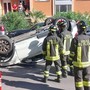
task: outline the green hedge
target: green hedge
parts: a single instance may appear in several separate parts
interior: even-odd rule
[[[90,14],[86,12],[82,14],[83,13],[70,12],[57,12],[54,16],[54,18],[62,17],[66,17],[65,18],[78,21],[79,20],[84,20],[87,24],[88,25],[90,26]]]
[[[2,22],[4,25],[7,31],[10,31],[18,29],[25,29],[30,27],[30,25],[28,21],[28,20],[25,19],[25,15],[22,13],[14,12],[10,12],[8,13],[2,17]]]

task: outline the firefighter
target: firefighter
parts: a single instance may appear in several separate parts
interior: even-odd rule
[[[45,38],[42,46],[43,54],[45,58],[46,61],[44,73],[44,77],[43,82],[45,82],[46,83],[48,79],[49,75],[49,72],[52,64],[54,61],[54,66],[55,64],[57,79],[56,77],[55,81],[60,82],[61,77],[60,62],[60,52],[62,52],[63,46],[61,41],[59,37],[57,36],[56,31],[56,27],[53,25],[52,24],[49,28],[49,33],[46,38]]]
[[[62,75],[65,79],[67,77],[68,73],[68,63],[69,65],[68,61],[70,52],[70,48],[72,37],[73,39],[71,32],[67,30],[67,22],[63,19],[59,20],[59,22],[57,24],[60,29],[61,27],[60,31],[61,29],[60,33],[61,32],[59,35],[59,36],[61,39],[64,46],[63,51],[62,55],[61,53],[61,57],[62,71]],[[70,66],[70,73],[72,73],[72,66]]]
[[[74,67],[74,72],[75,82],[75,86],[76,90],[90,90],[90,36],[86,35],[86,23],[82,20],[77,23],[78,31],[78,36],[73,39],[71,43],[71,46],[70,51],[71,61]]]

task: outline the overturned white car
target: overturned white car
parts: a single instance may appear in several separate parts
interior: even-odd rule
[[[0,66],[6,66],[14,64],[20,63],[27,58],[28,58],[28,59],[41,54],[42,52],[42,44],[44,39],[47,35],[48,33],[48,29],[50,25],[54,20],[55,22],[55,24],[57,20],[58,22],[58,19],[55,20],[52,18],[50,18],[46,20],[45,23],[46,25],[38,29],[36,29],[32,31],[25,33],[22,34],[15,37],[13,37],[9,38],[8,36],[4,35],[0,35]],[[73,35],[75,35],[76,31],[77,32],[76,28],[77,28],[75,21],[70,21],[71,26],[71,30],[73,34],[73,29],[75,31]],[[60,17],[59,19],[61,19]]]

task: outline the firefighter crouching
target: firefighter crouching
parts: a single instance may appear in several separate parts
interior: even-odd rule
[[[49,72],[52,64],[54,62],[55,67],[56,69],[57,79],[55,79],[55,81],[60,82],[61,75],[60,64],[60,52],[62,52],[63,46],[61,41],[59,37],[57,36],[56,31],[56,27],[53,25],[52,24],[49,28],[49,33],[45,39],[42,46],[43,54],[45,58],[46,61],[44,73],[44,77],[43,82],[47,82],[49,76]]]
[[[68,74],[68,67],[69,63],[68,62],[70,51],[71,41],[73,37],[72,36],[71,32],[67,30],[67,23],[64,19],[60,19],[62,20],[58,21],[57,26],[62,29],[59,30],[61,30],[61,34],[60,32],[59,36],[62,41],[63,45],[63,54],[62,52],[61,57],[62,71],[62,76],[66,78]],[[70,73],[72,73],[72,68],[70,65],[69,69],[70,67]]]
[[[84,21],[80,21],[77,23],[78,31],[78,36],[73,39],[71,43],[70,54],[74,68],[74,72],[75,82],[75,86],[76,90],[90,90],[90,36],[89,36],[85,34],[86,30],[86,25]]]

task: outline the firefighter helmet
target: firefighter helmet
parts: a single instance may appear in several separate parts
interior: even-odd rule
[[[64,19],[60,19],[59,21],[58,19],[57,26],[66,27],[67,27],[67,23]]]
[[[80,21],[78,21],[77,24],[78,29],[82,29],[82,30],[86,29],[86,23],[82,20]]]
[[[58,29],[53,25],[51,25],[49,28],[49,30],[54,32]]]
[[[85,22],[81,20],[82,21],[79,21],[77,22],[78,34],[85,33],[86,33],[86,23]]]

